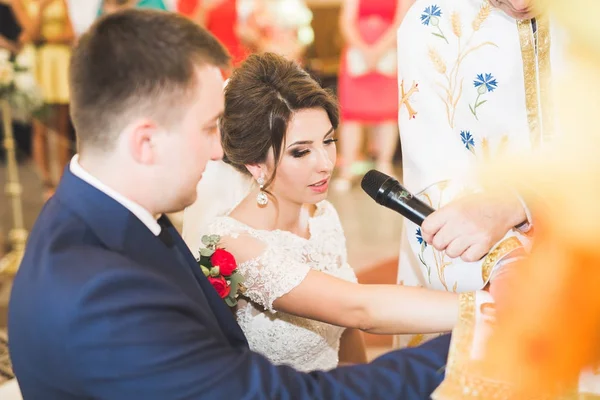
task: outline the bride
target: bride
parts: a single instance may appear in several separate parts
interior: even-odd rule
[[[247,338],[251,349],[263,354],[274,363],[289,365],[301,371],[333,369],[340,362],[360,362],[365,360],[364,349],[358,330],[379,334],[450,332],[457,321],[459,298],[456,294],[395,285],[358,285],[354,272],[347,262],[344,233],[335,209],[326,199],[336,159],[336,130],[340,121],[336,100],[296,64],[274,54],[252,55],[231,77],[225,89],[225,110],[221,120],[222,143],[227,164],[213,165],[214,170],[206,175],[199,187],[199,202],[187,210],[184,216],[184,237],[195,255],[201,246],[197,238],[204,234],[221,235],[221,245],[235,256],[247,290],[236,311],[237,319]],[[350,356],[339,359],[338,354]]]

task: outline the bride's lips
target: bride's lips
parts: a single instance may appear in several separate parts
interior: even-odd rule
[[[318,193],[322,193],[327,192],[330,178],[329,176],[328,178],[324,179],[313,184],[308,186],[315,192]]]

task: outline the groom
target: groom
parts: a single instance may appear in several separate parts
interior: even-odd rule
[[[192,204],[207,161],[223,157],[217,123],[224,106],[220,68],[228,65],[229,57],[215,38],[183,17],[161,12],[129,10],[103,18],[83,36],[73,54],[71,67],[72,117],[77,133],[79,154],[73,158],[54,197],[46,204],[31,234],[27,250],[13,288],[9,314],[10,349],[15,373],[25,399],[63,400],[78,399],[320,399],[426,399],[441,381],[450,339],[446,336],[418,348],[390,353],[367,365],[340,368],[329,372],[300,373],[288,367],[273,365],[251,350],[232,313],[206,279],[179,235],[164,215]]]

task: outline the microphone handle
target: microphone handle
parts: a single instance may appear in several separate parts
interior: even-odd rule
[[[434,212],[436,210],[431,207],[405,190],[398,191],[391,191],[388,195],[384,197],[385,206],[396,211],[412,222],[419,226],[421,226],[425,218]]]

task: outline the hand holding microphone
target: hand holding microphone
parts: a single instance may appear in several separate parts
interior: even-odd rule
[[[414,223],[421,226],[422,238],[439,251],[445,251],[450,258],[461,258],[467,262],[474,262],[481,259],[514,227],[526,219],[523,207],[518,198],[512,192],[483,192],[465,196],[448,204],[436,211],[428,205],[416,198],[396,180],[378,171],[372,170],[365,175],[361,184],[364,191],[378,203],[399,213]]]

